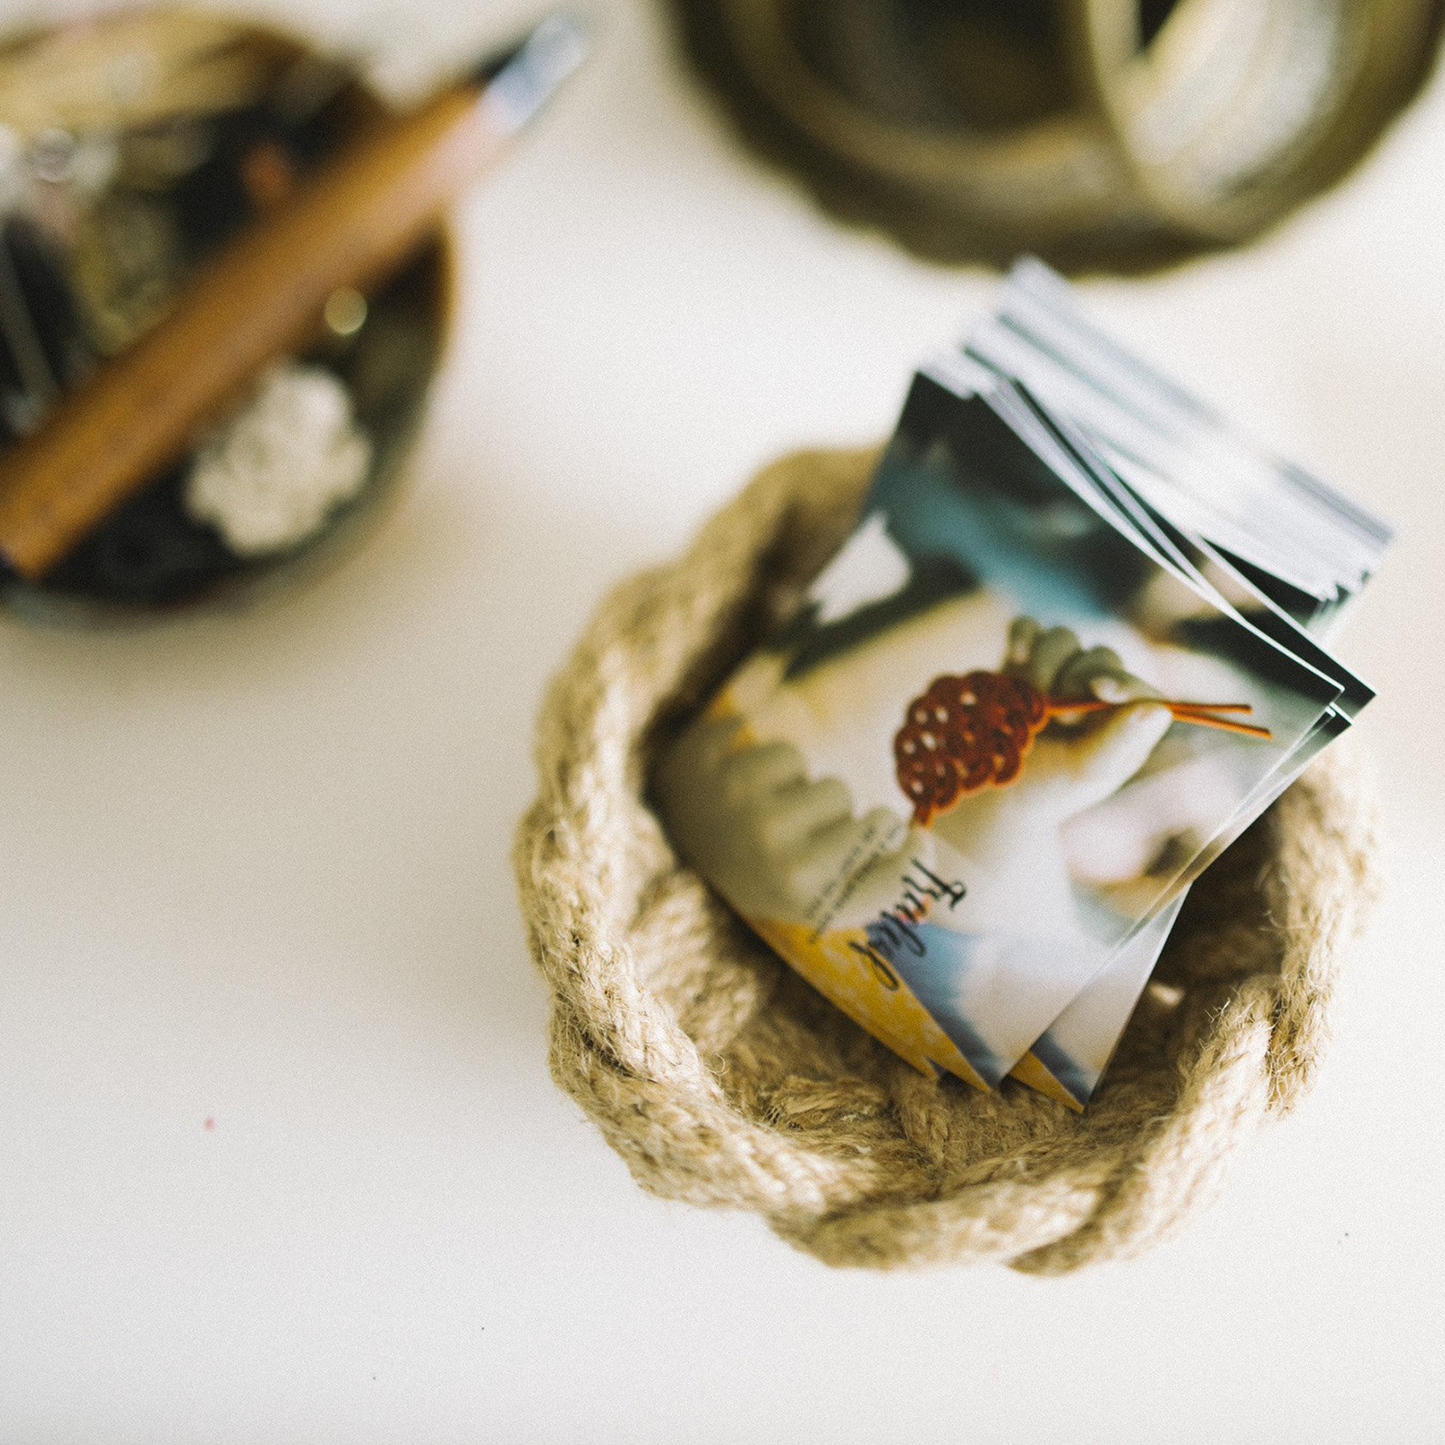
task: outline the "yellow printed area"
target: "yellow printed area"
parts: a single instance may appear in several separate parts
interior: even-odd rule
[[[865,946],[868,938],[862,929],[831,932],[815,938],[806,927],[773,920],[748,920],[760,936],[815,988],[852,1019],[926,1076],[935,1078],[939,1067],[985,1091],[987,1084],[901,979],[849,946],[853,941]]]
[[[1033,1053],[1027,1053],[1010,1071],[1011,1076],[1076,1112],[1083,1113],[1083,1105],[1068,1092]]]
[[[723,686],[703,711],[702,717],[710,721],[737,720],[738,730],[734,737],[729,752],[737,752],[756,745],[760,740],[756,731],[736,702],[729,687]]]

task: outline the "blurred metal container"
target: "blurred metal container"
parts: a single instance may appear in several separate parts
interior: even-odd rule
[[[689,55],[754,148],[801,180],[836,218],[883,230],[926,258],[1000,263],[1029,249],[1068,269],[1139,269],[1252,238],[1349,172],[1428,75],[1445,20],[1445,0],[669,0]]]

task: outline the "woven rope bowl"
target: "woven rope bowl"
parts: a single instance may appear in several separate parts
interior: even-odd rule
[[[1029,0],[664,0],[685,59],[752,154],[800,185],[835,220],[879,232],[925,259],[946,264],[1008,264],[1020,250],[1036,252],[1061,269],[1135,272],[1255,239],[1350,173],[1419,92],[1430,73],[1445,21],[1441,0],[1354,0],[1326,5],[1295,0]]]
[[[928,1081],[892,1055],[793,974],[675,855],[646,798],[652,756],[770,624],[786,613],[853,524],[874,457],[870,452],[800,453],[769,468],[708,524],[683,558],[625,581],[604,601],[545,699],[538,728],[539,795],[519,829],[515,858],[531,948],[553,992],[549,1055],[555,1080],[578,1101],[647,1189],[671,1199],[758,1211],[779,1235],[830,1264],[881,1267],[993,1260],[1042,1274],[1139,1253],[1171,1232],[1218,1190],[1231,1155],[1270,1118],[1288,1113],[1311,1085],[1327,1042],[1336,972],[1374,894],[1371,804],[1343,746],[1332,749],[1199,881],[1095,1099],[1080,1117],[1011,1080],[988,1096],[950,1078]]]

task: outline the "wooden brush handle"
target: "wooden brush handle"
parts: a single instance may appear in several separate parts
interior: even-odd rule
[[[0,457],[0,553],[22,577],[37,579],[120,501],[179,457],[187,445],[274,357],[307,346],[319,333],[325,300],[340,287],[367,290],[395,270],[434,227],[447,202],[490,161],[506,137],[489,115],[482,90],[471,84],[448,91],[418,111],[381,122],[376,130],[236,240],[184,287],[165,317],[137,343],[61,402],[40,429]]]

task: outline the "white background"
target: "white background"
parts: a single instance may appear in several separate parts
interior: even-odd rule
[[[994,1269],[891,1276],[830,1272],[745,1218],[650,1199],[546,1073],[544,989],[526,957],[507,855],[514,821],[530,797],[529,726],[540,688],[610,580],[673,551],[758,464],[793,444],[871,441],[890,429],[910,369],[985,304],[990,277],[936,271],[823,221],[793,191],[747,162],[681,76],[648,4],[613,3],[596,60],[506,166],[458,211],[466,270],[456,340],[405,507],[366,552],[321,586],[267,610],[111,636],[0,626],[0,1445],[60,1442],[1378,1441],[1445,1436],[1439,1374],[1442,1292],[1442,918],[1445,361],[1445,90],[1438,84],[1358,176],[1262,246],[1148,282],[1088,285],[1096,315],[1400,522],[1399,546],[1358,615],[1345,652],[1383,692],[1362,727],[1386,783],[1391,898],[1351,972],[1336,1046],[1312,1100],[1246,1158],[1226,1199],[1179,1240],[1139,1262],[1045,1282]],[[391,43],[462,56],[528,7],[415,1],[361,17]],[[289,10],[355,29],[353,8],[335,0]]]

